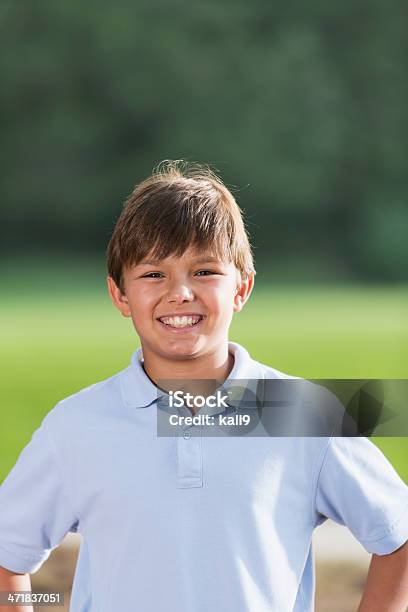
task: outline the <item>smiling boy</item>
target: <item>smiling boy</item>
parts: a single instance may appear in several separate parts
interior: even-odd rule
[[[153,381],[168,378],[170,373],[173,377],[226,379],[233,367],[233,357],[228,351],[228,330],[234,313],[241,310],[252,289],[253,283],[253,272],[240,283],[238,273],[233,263],[209,254],[204,256],[199,246],[194,248],[185,246],[186,250],[181,256],[173,255],[155,261],[142,259],[137,265],[126,266],[118,286],[111,275],[108,279],[109,291],[113,302],[125,317],[131,317],[143,348],[143,365],[146,372]],[[171,248],[171,231],[167,245]]]
[[[233,366],[233,358],[228,349],[228,332],[233,314],[240,311],[252,290],[254,279],[254,268],[251,251],[239,209],[226,187],[211,173],[190,167],[189,176],[182,177],[180,167],[169,165],[161,174],[157,173],[139,185],[129,199],[116,226],[108,249],[109,289],[112,300],[124,316],[131,317],[142,346],[144,369],[153,380],[169,377],[206,378],[226,379]]]
[[[29,573],[35,573],[68,531],[78,531],[82,537],[71,602],[72,612],[261,612],[312,611],[314,595],[314,573],[311,541],[314,528],[329,517],[345,525],[374,557],[359,612],[400,612],[407,603],[408,490],[379,450],[365,438],[204,437],[193,423],[164,438],[157,435],[157,412],[163,397],[159,382],[166,379],[257,380],[289,378],[284,374],[253,360],[243,346],[227,341],[232,315],[242,309],[253,289],[254,271],[251,251],[239,208],[230,192],[215,175],[201,168],[168,164],[134,189],[119,218],[108,248],[108,285],[111,299],[123,316],[131,318],[142,345],[127,369],[60,402],[46,417],[0,489],[0,579],[0,591],[30,589]],[[212,408],[212,414],[223,413],[225,408]]]

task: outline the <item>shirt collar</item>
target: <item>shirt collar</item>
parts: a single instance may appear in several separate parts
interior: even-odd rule
[[[141,347],[132,356],[130,365],[120,373],[119,377],[123,401],[127,407],[138,408],[145,408],[155,403],[160,395],[159,389],[154,385],[145,372],[143,368],[143,355]],[[229,352],[233,354],[234,358],[234,366],[228,377],[227,381],[238,380],[258,380],[263,378],[261,367],[256,361],[252,360],[247,350],[239,344],[232,342],[228,342]],[[237,393],[236,402],[240,400],[238,388]]]

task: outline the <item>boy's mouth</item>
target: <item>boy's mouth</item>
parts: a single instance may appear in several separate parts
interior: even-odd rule
[[[193,327],[198,324],[204,319],[204,315],[195,314],[191,315],[185,315],[181,316],[179,315],[158,317],[158,321],[159,321],[168,327],[179,329],[188,328]]]

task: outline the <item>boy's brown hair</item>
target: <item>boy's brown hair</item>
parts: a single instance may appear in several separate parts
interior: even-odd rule
[[[255,272],[251,248],[242,217],[242,213],[233,196],[214,172],[206,166],[178,161],[165,161],[158,165],[150,177],[137,185],[125,203],[115,227],[107,249],[107,271],[124,294],[122,271],[124,267],[130,267],[139,263],[148,256],[161,260],[171,255],[180,256],[191,246],[199,250],[208,250],[221,259],[233,263],[243,278]]]

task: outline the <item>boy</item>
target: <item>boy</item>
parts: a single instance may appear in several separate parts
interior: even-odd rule
[[[109,292],[113,303],[125,317],[131,317],[142,344],[127,369],[60,402],[43,421],[0,490],[0,591],[29,590],[30,577],[69,531],[80,531],[82,538],[70,608],[75,612],[261,612],[312,611],[314,586],[311,540],[313,529],[328,517],[348,526],[373,557],[360,612],[403,611],[407,603],[408,490],[379,450],[365,438],[213,437],[190,435],[195,426],[182,428],[175,436],[159,437],[155,426],[162,379],[285,379],[285,375],[251,359],[245,348],[227,341],[232,314],[241,311],[253,288],[254,270],[250,247],[239,209],[233,197],[219,179],[206,170],[169,163],[137,187],[129,197],[117,223],[108,248]]]

